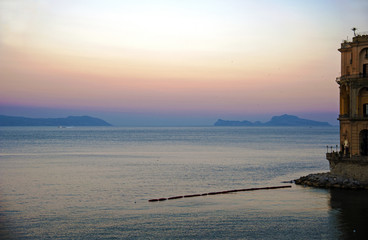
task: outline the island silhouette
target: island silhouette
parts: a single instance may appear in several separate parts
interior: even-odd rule
[[[277,116],[273,116],[270,121],[263,123],[259,121],[257,121],[253,122],[245,120],[241,121],[225,120],[219,119],[215,122],[214,126],[332,126],[327,122],[323,122],[311,120],[300,118],[296,116],[285,114],[283,115]]]
[[[88,116],[69,116],[65,118],[34,118],[20,117],[12,116],[0,115],[0,126],[112,126],[109,123],[101,119]]]

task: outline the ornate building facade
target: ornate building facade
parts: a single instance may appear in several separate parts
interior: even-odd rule
[[[327,159],[329,160],[331,173],[357,179],[358,180],[368,182],[368,35],[358,35],[353,38],[351,42],[345,41],[341,44],[341,48],[337,50],[341,51],[341,76],[336,79],[340,89],[340,113],[338,119],[340,123],[340,152],[327,153]]]

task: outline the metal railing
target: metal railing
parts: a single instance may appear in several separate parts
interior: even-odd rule
[[[327,153],[332,153],[338,152],[338,145],[332,146],[328,146],[327,144],[326,149],[327,147]],[[330,148],[330,152],[329,151]],[[337,151],[334,151],[335,150]]]

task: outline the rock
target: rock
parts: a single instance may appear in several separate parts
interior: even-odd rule
[[[358,186],[360,186],[360,182],[358,181],[352,181],[352,183]]]
[[[310,174],[306,176],[303,176],[298,179],[294,179],[294,183],[298,185],[311,186],[321,188],[335,188],[352,189],[356,190],[357,189],[364,189],[368,190],[368,183],[362,183],[352,178],[346,178],[339,176],[337,176],[333,175],[329,172],[326,173]]]

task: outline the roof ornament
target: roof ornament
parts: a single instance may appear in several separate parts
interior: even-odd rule
[[[354,33],[354,37],[356,37],[356,32],[357,28],[354,27],[351,29]]]

